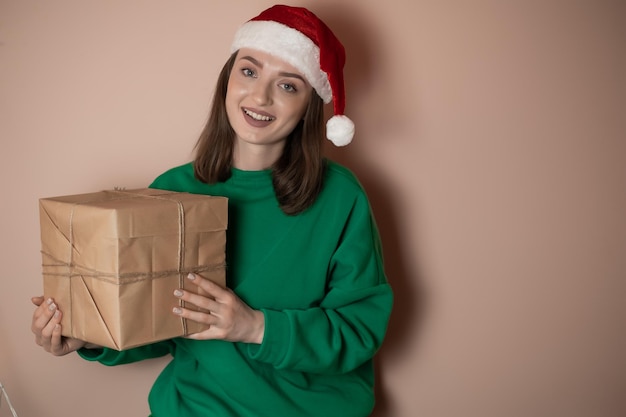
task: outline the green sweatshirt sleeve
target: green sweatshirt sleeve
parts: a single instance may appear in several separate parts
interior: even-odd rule
[[[93,349],[81,349],[76,352],[84,359],[91,361],[96,361],[108,366],[113,366],[137,362],[142,360],[160,357],[174,353],[174,345],[173,341],[163,341],[122,351],[118,351],[109,348]]]
[[[393,300],[392,290],[385,277],[379,235],[366,196],[362,194],[356,198],[338,245],[331,260],[328,281],[328,292],[319,306],[301,310],[263,310],[266,321],[266,331],[262,345],[249,345],[249,353],[253,359],[271,364],[277,368],[324,374],[344,373],[355,369],[372,358],[382,343],[387,327]]]

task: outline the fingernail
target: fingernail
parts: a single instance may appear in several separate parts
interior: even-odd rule
[[[53,316],[55,317],[53,318],[58,318],[60,314],[61,313],[57,310],[56,310]]]
[[[194,280],[196,277],[196,275],[192,273],[189,273],[187,277],[190,280]]]
[[[182,312],[182,309],[178,308],[179,307],[175,307],[174,306],[173,311],[175,314],[179,314],[179,316]]]
[[[46,302],[48,305],[52,304],[53,301],[52,298],[48,298],[46,301]]]
[[[56,305],[53,303],[49,304],[49,307],[48,307],[50,311],[52,311],[56,309]]]
[[[183,295],[183,291],[182,291],[178,289],[177,288],[174,292],[174,295],[178,297],[181,297]]]

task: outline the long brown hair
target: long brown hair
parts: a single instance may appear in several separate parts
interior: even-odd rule
[[[312,205],[321,190],[325,166],[322,150],[322,144],[325,132],[323,127],[324,116],[323,101],[314,90],[303,118],[288,136],[282,155],[272,167],[273,186],[280,207],[287,215],[297,215]],[[230,57],[219,74],[208,120],[195,146],[194,172],[197,179],[205,183],[225,182],[231,175],[235,133],[228,120],[225,104],[228,81],[238,52],[234,52]]]

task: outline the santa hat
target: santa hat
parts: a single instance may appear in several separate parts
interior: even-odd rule
[[[277,5],[268,9],[242,25],[237,31],[231,49],[232,53],[242,48],[256,49],[282,59],[299,70],[305,77],[325,103],[333,102],[334,115],[328,120],[326,127],[327,137],[337,146],[344,146],[350,143],[354,134],[354,123],[344,115],[345,99],[343,72],[345,61],[345,51],[343,46],[326,24],[306,8]]]

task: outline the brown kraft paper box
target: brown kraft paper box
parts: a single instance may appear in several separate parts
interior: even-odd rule
[[[122,350],[204,330],[206,326],[175,316],[171,311],[174,306],[184,303],[172,295],[175,288],[197,289],[186,277],[191,272],[195,272],[221,285],[225,286],[225,254],[228,202],[227,198],[150,189],[124,191],[116,190],[39,199],[44,295],[53,298],[62,312],[62,335],[118,350]]]

